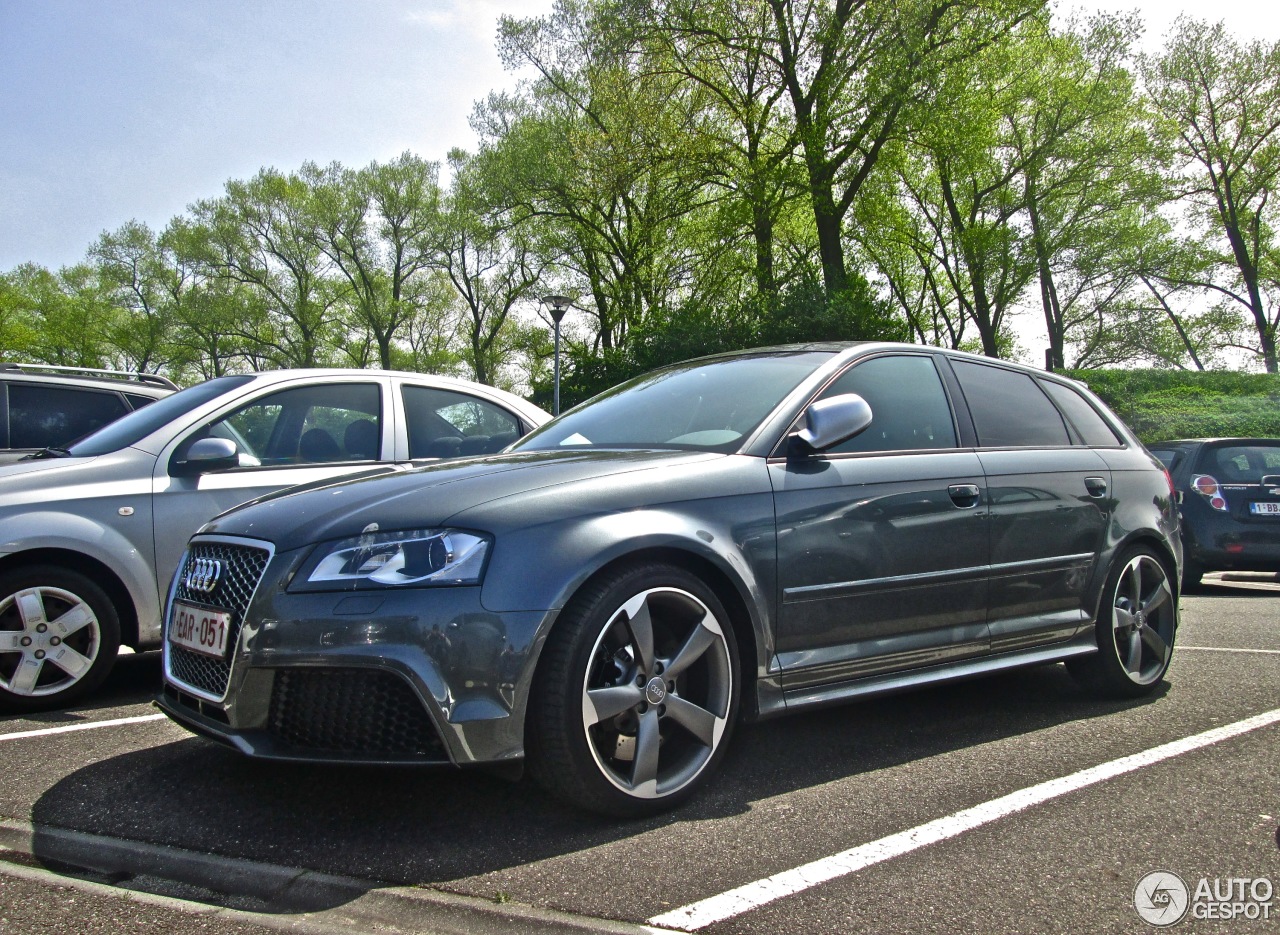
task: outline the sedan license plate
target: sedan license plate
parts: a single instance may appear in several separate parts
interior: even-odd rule
[[[231,621],[231,612],[190,604],[175,599],[169,634],[169,641],[191,651],[221,658],[225,657]]]
[[[1280,502],[1274,501],[1256,501],[1249,504],[1250,512],[1255,515],[1275,516],[1280,518]]]

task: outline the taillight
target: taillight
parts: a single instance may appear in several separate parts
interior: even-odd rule
[[[1213,509],[1222,512],[1227,512],[1229,508],[1216,479],[1208,475],[1197,475],[1192,477],[1191,482],[1192,489],[1206,498]]]
[[[1170,495],[1173,496],[1176,491],[1174,482],[1169,470],[1166,466],[1163,471],[1169,490]]]

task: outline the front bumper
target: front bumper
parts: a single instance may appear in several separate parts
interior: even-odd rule
[[[186,682],[174,671],[173,656],[184,651],[165,640],[165,686],[157,701],[162,711],[187,728],[254,757],[309,762],[436,765],[509,762],[523,757],[524,714],[540,637],[555,612],[491,613],[482,606],[479,587],[442,587],[352,592],[288,593],[283,586],[299,558],[298,554],[274,555],[266,568],[232,647],[225,692]]]

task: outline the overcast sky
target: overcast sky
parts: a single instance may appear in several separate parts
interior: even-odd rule
[[[550,11],[553,0],[102,0],[0,0],[0,272],[28,260],[52,267],[79,261],[96,236],[135,217],[159,229],[196,199],[218,195],[227,179],[249,177],[265,165],[291,171],[307,160],[361,166],[408,150],[439,160],[454,146],[475,147],[467,119],[475,101],[516,79],[502,69],[493,43],[499,14],[530,16]],[[1222,18],[1239,35],[1280,39],[1280,4],[1231,0],[1191,3],[1181,0],[1079,0],[1080,7],[1143,10],[1152,48],[1182,8],[1194,16]]]

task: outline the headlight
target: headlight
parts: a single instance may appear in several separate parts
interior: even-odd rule
[[[478,584],[482,577],[490,541],[481,535],[450,529],[429,529],[368,534],[319,546],[295,578],[291,590],[337,590],[407,586],[460,585]]]

